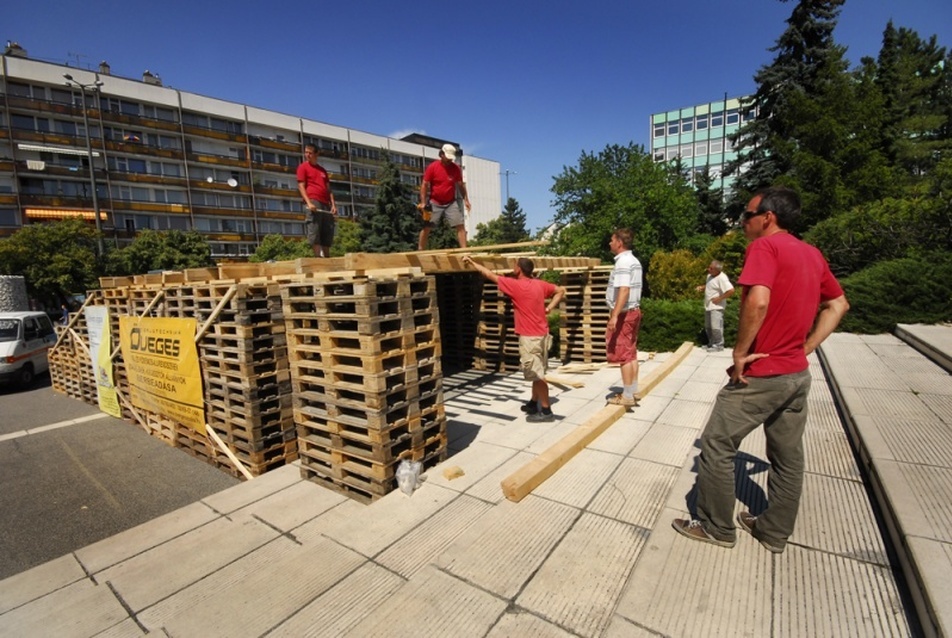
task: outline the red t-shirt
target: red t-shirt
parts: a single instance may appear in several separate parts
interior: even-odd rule
[[[801,372],[809,367],[803,346],[817,316],[820,303],[843,295],[843,291],[819,250],[787,233],[777,233],[753,241],[747,248],[743,269],[738,281],[744,288],[745,298],[749,286],[762,285],[770,288],[770,300],[764,321],[750,349],[750,353],[766,353],[770,355],[748,365],[745,375],[760,377]]]
[[[424,173],[423,181],[430,183],[429,195],[430,199],[437,204],[443,206],[450,204],[457,198],[456,185],[463,181],[461,168],[455,163],[446,164],[439,160],[428,165]]]
[[[307,195],[313,201],[317,201],[329,207],[330,205],[330,192],[329,177],[327,171],[319,165],[314,165],[306,161],[300,164],[296,173],[298,183],[304,183]]]
[[[557,292],[557,287],[553,284],[540,279],[526,278],[500,277],[497,282],[499,290],[511,298],[515,311],[515,331],[518,336],[544,336],[549,333],[545,310],[546,300]]]

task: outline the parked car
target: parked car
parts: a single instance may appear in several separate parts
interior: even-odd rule
[[[57,337],[52,322],[45,312],[22,311],[24,312],[0,312],[0,382],[15,382],[22,386],[27,386],[32,382],[35,376],[48,370],[48,351],[56,342]]]

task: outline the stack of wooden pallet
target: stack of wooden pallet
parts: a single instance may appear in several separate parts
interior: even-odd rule
[[[471,369],[475,366],[474,346],[478,334],[480,306],[484,279],[477,273],[467,273],[436,274],[437,294],[441,323],[442,361],[445,374]]]
[[[474,368],[478,370],[489,370],[503,372],[519,371],[519,343],[518,336],[515,332],[514,317],[511,300],[499,290],[497,285],[484,285],[480,305],[478,331],[476,342]]]
[[[563,305],[563,311],[561,315],[560,340],[563,362],[600,363],[606,361],[605,348],[605,332],[610,314],[605,298],[611,267],[564,270],[560,277],[560,282],[567,292]]]
[[[294,426],[284,320],[278,283],[272,282],[249,283],[211,282],[178,286],[167,291],[164,302],[165,317],[196,318],[198,326],[206,328],[197,342],[204,385],[206,428],[213,428],[220,438],[251,474],[256,476],[297,459],[296,432]],[[222,448],[214,442],[186,427],[175,427],[175,445],[185,448],[234,474],[236,469]]]
[[[88,345],[89,341],[85,316],[80,313],[71,315],[70,329],[56,327],[58,339],[56,347],[50,349],[48,356],[51,385],[54,390],[67,396],[81,400],[92,405],[98,405],[96,382]]]
[[[421,461],[426,469],[446,458],[446,421],[442,398],[441,344],[435,278],[414,271],[370,276],[316,278],[280,286],[288,329],[290,371],[303,477],[364,502],[374,501],[396,488],[396,469],[401,460]]]

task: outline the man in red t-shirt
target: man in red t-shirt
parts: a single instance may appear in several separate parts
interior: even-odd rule
[[[464,203],[466,212],[471,211],[471,206],[460,166],[455,163],[456,149],[452,144],[444,144],[439,153],[439,160],[429,164],[425,170],[420,190],[420,208],[425,210],[429,206],[430,217],[424,220],[424,225],[419,237],[419,250],[424,250],[431,229],[437,225],[445,214],[448,224],[456,230],[459,245],[462,249],[467,246],[464,214],[460,204],[460,200]]]
[[[530,422],[552,422],[555,418],[551,410],[547,383],[544,378],[547,369],[548,353],[550,343],[547,317],[560,303],[566,292],[565,288],[533,277],[534,265],[529,258],[520,258],[512,277],[500,276],[468,257],[464,256],[462,262],[473,267],[489,280],[497,284],[499,290],[511,299],[514,307],[515,331],[519,338],[520,361],[525,380],[532,381],[532,397],[522,408]]]
[[[762,191],[753,197],[741,217],[749,243],[739,283],[742,287],[740,319],[729,382],[721,391],[702,435],[697,478],[697,519],[674,519],[672,526],[686,537],[726,547],[735,545],[735,526],[732,516],[735,498],[734,463],[739,445],[747,435],[763,423],[767,442],[768,474],[768,507],[756,516],[746,510],[737,515],[737,523],[772,553],[782,553],[795,525],[802,488],[804,467],[803,434],[806,421],[811,377],[807,358],[838,325],[850,305],[820,251],[789,234],[800,213],[800,199],[794,191],[779,186]]]
[[[305,228],[308,241],[317,257],[330,257],[330,251],[336,228],[337,207],[330,186],[328,172],[317,163],[318,153],[316,145],[308,143],[305,147],[305,161],[300,164],[297,171],[298,188],[306,210]]]

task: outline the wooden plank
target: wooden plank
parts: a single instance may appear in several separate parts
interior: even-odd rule
[[[580,388],[584,387],[584,383],[569,380],[564,378],[551,375],[545,376],[545,381],[550,384],[568,388]]]
[[[567,436],[543,452],[534,459],[501,482],[502,491],[508,500],[518,502],[551,476],[615,422],[624,415],[627,410],[624,406],[607,405]],[[640,381],[638,399],[644,397],[676,368],[693,349],[693,344],[685,341],[674,354]]]
[[[593,441],[612,424],[623,416],[627,410],[624,406],[607,405],[588,420],[554,445],[505,479],[501,483],[503,493],[508,500],[518,502],[540,485],[578,453]]]

